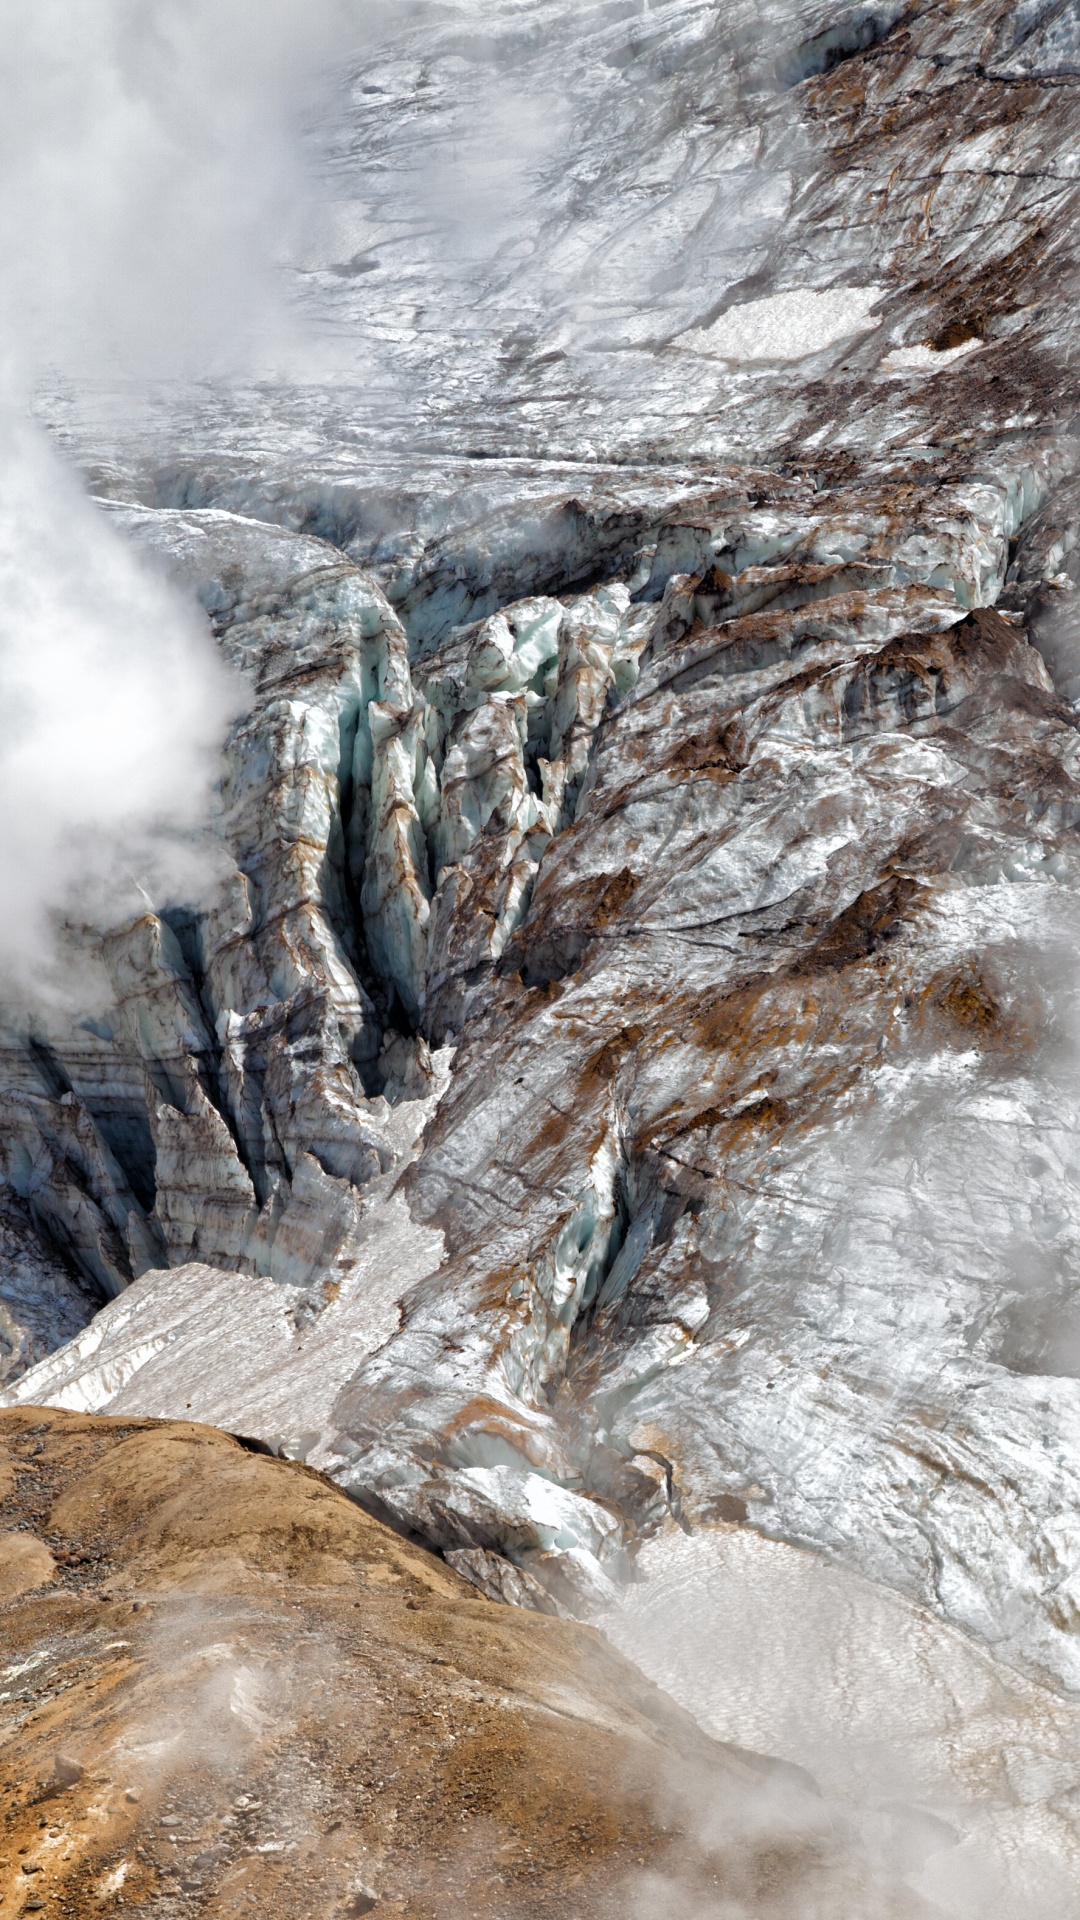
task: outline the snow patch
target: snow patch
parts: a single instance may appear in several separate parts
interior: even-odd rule
[[[824,291],[797,289],[733,307],[704,329],[690,329],[677,337],[675,344],[697,353],[742,362],[796,361],[815,354],[843,339],[879,327],[881,319],[872,317],[872,310],[884,292],[880,286],[835,288]]]
[[[928,344],[919,344],[911,347],[895,349],[885,356],[881,363],[881,371],[887,373],[907,371],[937,372],[983,348],[986,342],[976,337],[950,348],[939,350]]]

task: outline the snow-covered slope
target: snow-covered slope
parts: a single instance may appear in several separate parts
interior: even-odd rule
[[[949,1684],[966,1633],[1029,1688],[1080,1689],[1080,1359],[1075,961],[1080,812],[1073,410],[1080,31],[1072,7],[580,5],[532,0],[415,14],[343,84],[297,278],[328,364],[251,386],[167,394],[123,419],[88,396],[41,402],[133,539],[198,594],[252,698],[226,745],[210,908],[154,911],[97,943],[101,1009],[10,1020],[3,1067],[2,1160],[22,1233],[41,1236],[41,1291],[69,1333],[73,1280],[118,1296],[85,1333],[14,1383],[14,1399],[211,1419],[300,1451],[378,1511],[467,1562],[474,1579],[549,1604],[608,1607],[634,1558],[731,1528],[832,1566],[926,1627],[931,1690]],[[1065,1832],[1075,1779],[1065,1758],[1031,1794]]]

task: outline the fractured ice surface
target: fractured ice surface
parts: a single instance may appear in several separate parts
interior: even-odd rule
[[[86,1411],[129,1412],[194,1419],[257,1435],[302,1456],[330,1421],[338,1386],[365,1353],[379,1347],[398,1326],[400,1304],[408,1290],[440,1265],[444,1241],[439,1231],[414,1224],[402,1195],[386,1193],[386,1179],[374,1181],[347,1270],[320,1294],[291,1284],[196,1263],[146,1273],[14,1389],[13,1404],[40,1396],[50,1404]],[[439,1092],[398,1108],[391,1131],[396,1147],[406,1161]],[[437,1084],[444,1085],[449,1062],[436,1056]]]
[[[196,592],[252,700],[225,746],[217,843],[228,872],[208,912],[160,906],[103,943],[94,1015],[6,1027],[1,1114],[4,1176],[53,1266],[117,1295],[91,1329],[14,1384],[19,1398],[204,1417],[288,1446],[504,1596],[605,1612],[634,1562],[645,1578],[620,1626],[669,1684],[731,1738],[778,1748],[955,1827],[961,1866],[984,1844],[1015,1889],[1040,1849],[1070,1861],[1080,1553],[1080,1359],[1075,952],[1080,778],[1072,604],[1080,574],[1069,372],[1076,338],[1075,139],[1066,14],[928,4],[863,27],[818,5],[768,13],[768,45],[740,37],[752,11],[671,0],[645,11],[531,3],[408,20],[349,82],[327,160],[328,218],[306,258],[305,299],[363,364],[353,377],[166,395],[123,427],[87,394],[52,409],[130,534]],[[460,256],[425,184],[513,64],[515,98],[558,95],[557,142],[513,175],[513,239],[493,219]],[[711,1586],[745,1625],[747,1652],[691,1698]],[[803,1720],[787,1711],[798,1646],[754,1689],[748,1675],[809,1616],[827,1625]],[[890,1756],[880,1770],[866,1740],[878,1718]]]
[[[100,1296],[74,1276],[67,1265],[43,1246],[28,1208],[8,1190],[0,1197],[0,1381],[13,1380],[81,1330],[100,1302]]]

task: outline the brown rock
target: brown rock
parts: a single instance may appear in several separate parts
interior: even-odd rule
[[[58,1785],[62,1787],[68,1787],[76,1784],[83,1778],[84,1768],[79,1762],[68,1756],[58,1754],[54,1762],[53,1777]]]
[[[17,1532],[0,1535],[0,1604],[9,1602],[28,1592],[41,1588],[55,1580],[57,1572],[56,1563],[52,1554],[44,1543],[28,1533]]]
[[[66,1850],[49,1866],[49,1890],[73,1920],[89,1920],[121,1891],[125,1907],[152,1911],[166,1877],[180,1873],[208,1920],[248,1907],[297,1920],[386,1909],[405,1920],[540,1920],[575,1874],[574,1920],[617,1913],[641,1864],[704,1889],[772,1885],[778,1902],[824,1872],[850,1891],[859,1871],[839,1837],[822,1832],[821,1805],[801,1774],[714,1743],[590,1628],[490,1602],[442,1562],[387,1531],[309,1467],[252,1453],[209,1427],[52,1413],[45,1455],[57,1497],[47,1526],[82,1538],[111,1579],[132,1578],[156,1596],[154,1609],[124,1622],[130,1640],[117,1642],[99,1603],[76,1587],[23,1595],[5,1617],[6,1650],[19,1661],[37,1657],[38,1714],[30,1721],[16,1700],[0,1708],[9,1796],[3,1831],[7,1859],[36,1839],[37,1814],[22,1789],[45,1769],[79,1771],[66,1792]],[[777,1781],[785,1794],[785,1845],[756,1841],[739,1813]],[[730,1810],[723,1841],[710,1840],[693,1810],[701,1796]],[[1,1457],[35,1410],[0,1413]],[[18,1864],[0,1868],[0,1896],[26,1884]],[[133,1748],[143,1752],[139,1800],[128,1786]],[[156,1830],[177,1821],[176,1848]]]

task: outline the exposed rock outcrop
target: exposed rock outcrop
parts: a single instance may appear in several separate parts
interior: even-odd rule
[[[883,1879],[799,1771],[711,1741],[590,1629],[493,1605],[445,1566],[371,1521],[311,1470],[266,1458],[207,1428],[32,1413],[0,1419],[2,1684],[5,1789],[0,1888],[11,1912],[232,1914],[253,1906],[266,1916],[393,1914],[417,1919],[462,1915],[612,1914],[641,1899],[754,1898],[757,1912],[861,1913],[868,1897],[883,1917],[925,1910]]]

